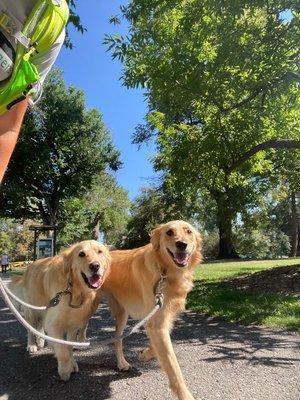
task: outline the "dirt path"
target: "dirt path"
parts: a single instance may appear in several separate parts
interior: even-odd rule
[[[209,318],[193,312],[185,312],[177,322],[172,336],[175,350],[189,387],[196,399],[209,400],[300,400],[300,335],[255,327],[246,327]],[[70,381],[66,383],[59,380],[56,370],[56,362],[50,350],[43,350],[39,355],[29,356],[26,352],[26,332],[13,317],[0,299],[0,400],[74,400],[78,399],[97,400],[107,399],[122,400],[173,400],[167,386],[167,380],[159,368],[156,361],[152,361],[148,364],[141,364],[137,359],[136,354],[147,342],[145,335],[141,333],[125,341],[125,353],[128,360],[137,368],[129,373],[120,373],[115,370],[115,361],[111,346],[100,347],[96,342],[90,350],[76,352],[80,370],[78,374],[72,376]],[[90,321],[89,336],[97,335],[98,339],[110,337],[112,332],[112,321],[104,305]]]

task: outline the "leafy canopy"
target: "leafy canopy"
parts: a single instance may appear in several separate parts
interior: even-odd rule
[[[83,92],[71,86],[66,87],[61,74],[58,70],[54,70],[49,76],[44,86],[44,95],[37,107],[32,109],[27,115],[25,119],[19,141],[10,164],[0,192],[3,212],[16,218],[41,218],[44,223],[57,223],[59,218],[61,200],[82,196],[92,185],[94,176],[107,169],[117,170],[120,166],[119,153],[114,146],[110,135],[103,123],[100,113],[94,109],[88,111],[85,107],[84,96]]]

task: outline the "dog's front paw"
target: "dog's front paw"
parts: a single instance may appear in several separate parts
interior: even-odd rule
[[[132,369],[131,363],[130,365],[125,359],[121,361],[119,361],[117,366],[119,371],[128,371]]]
[[[39,349],[43,349],[45,346],[45,340],[39,337],[39,338],[36,339],[37,345]]]
[[[33,354],[37,352],[38,352],[38,348],[37,345],[28,345],[27,347],[27,351],[31,354]]]
[[[62,380],[66,382],[67,381],[70,379],[71,373],[72,372],[58,372],[59,375]]]
[[[73,366],[70,362],[70,365],[66,366],[58,366],[58,373],[60,377],[63,381],[68,381],[70,378],[71,374],[73,371]]]

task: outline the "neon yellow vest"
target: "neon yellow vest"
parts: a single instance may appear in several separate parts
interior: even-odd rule
[[[16,51],[16,57],[12,73],[7,83],[2,87],[0,87],[0,115],[5,112],[32,92],[32,85],[39,80],[39,75],[35,65],[29,60],[35,52],[42,53],[48,50],[54,44],[64,28],[67,22],[69,15],[69,11],[68,6],[65,0],[38,0],[35,5],[31,13],[22,30],[18,35],[21,39],[18,43]],[[4,13],[0,15],[0,27],[10,34],[11,26],[9,16]]]

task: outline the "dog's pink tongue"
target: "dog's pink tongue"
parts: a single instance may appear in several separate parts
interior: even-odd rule
[[[184,253],[177,253],[175,256],[175,261],[179,264],[185,266],[188,264],[188,258],[189,260],[188,254]]]
[[[88,281],[91,287],[92,286],[93,288],[97,288],[101,286],[102,282],[102,277],[96,274],[88,278]]]

